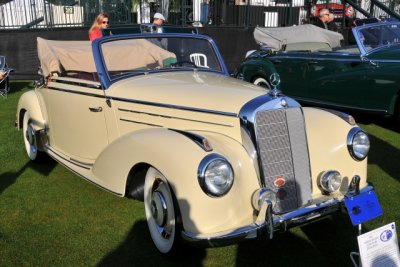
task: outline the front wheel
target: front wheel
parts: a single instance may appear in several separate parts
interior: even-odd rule
[[[28,110],[27,112],[24,113],[23,122],[23,136],[26,152],[30,160],[37,162],[42,161],[45,157],[46,156],[44,152],[38,150],[38,141],[33,127],[31,121]]]
[[[265,78],[261,77],[257,77],[253,80],[253,84],[260,86],[268,90],[272,89],[271,88],[270,84],[268,82]]]
[[[177,250],[180,242],[180,227],[177,219],[179,212],[174,202],[174,198],[168,183],[165,177],[160,172],[153,168],[150,167],[146,175],[144,189],[144,200],[146,217],[148,226],[152,240],[159,251],[164,254],[173,254],[173,252]]]

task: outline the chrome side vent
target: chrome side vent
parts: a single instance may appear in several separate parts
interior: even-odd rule
[[[311,200],[311,188],[312,184],[311,179],[309,159],[304,120],[301,108],[289,108],[283,109],[266,110],[257,112],[255,118],[255,134],[259,157],[260,167],[262,174],[264,186],[276,192],[277,202],[274,208],[274,213],[284,213],[295,209],[305,204]]]

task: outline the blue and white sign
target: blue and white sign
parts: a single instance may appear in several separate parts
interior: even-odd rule
[[[347,209],[353,225],[358,225],[382,215],[383,213],[381,207],[379,203],[376,195],[374,191],[370,191],[368,192],[354,196],[345,198],[345,205]]]
[[[400,255],[398,241],[396,231],[395,223],[394,222],[374,230],[358,236],[358,242],[360,253],[361,262],[363,267],[396,267],[400,266]]]

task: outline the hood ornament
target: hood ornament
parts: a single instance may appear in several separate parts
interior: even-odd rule
[[[280,77],[278,73],[273,73],[272,75],[271,73],[269,80],[272,87],[272,88],[268,93],[270,96],[275,98],[279,96],[281,93],[281,92],[277,87],[280,83]]]

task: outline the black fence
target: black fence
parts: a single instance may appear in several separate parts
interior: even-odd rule
[[[98,13],[103,11],[109,14],[111,23],[115,25],[121,25],[151,22],[151,18],[155,12],[162,12],[167,18],[168,23],[177,25],[220,26],[230,26],[243,27],[254,26],[279,27],[310,23],[317,14],[319,9],[324,7],[329,8],[339,23],[341,18],[348,18],[372,16],[377,17],[392,17],[394,13],[398,14],[400,7],[395,0],[274,0],[157,0],[48,0],[12,0],[0,5],[0,29],[43,28],[49,29],[63,27],[87,27],[91,25]]]

